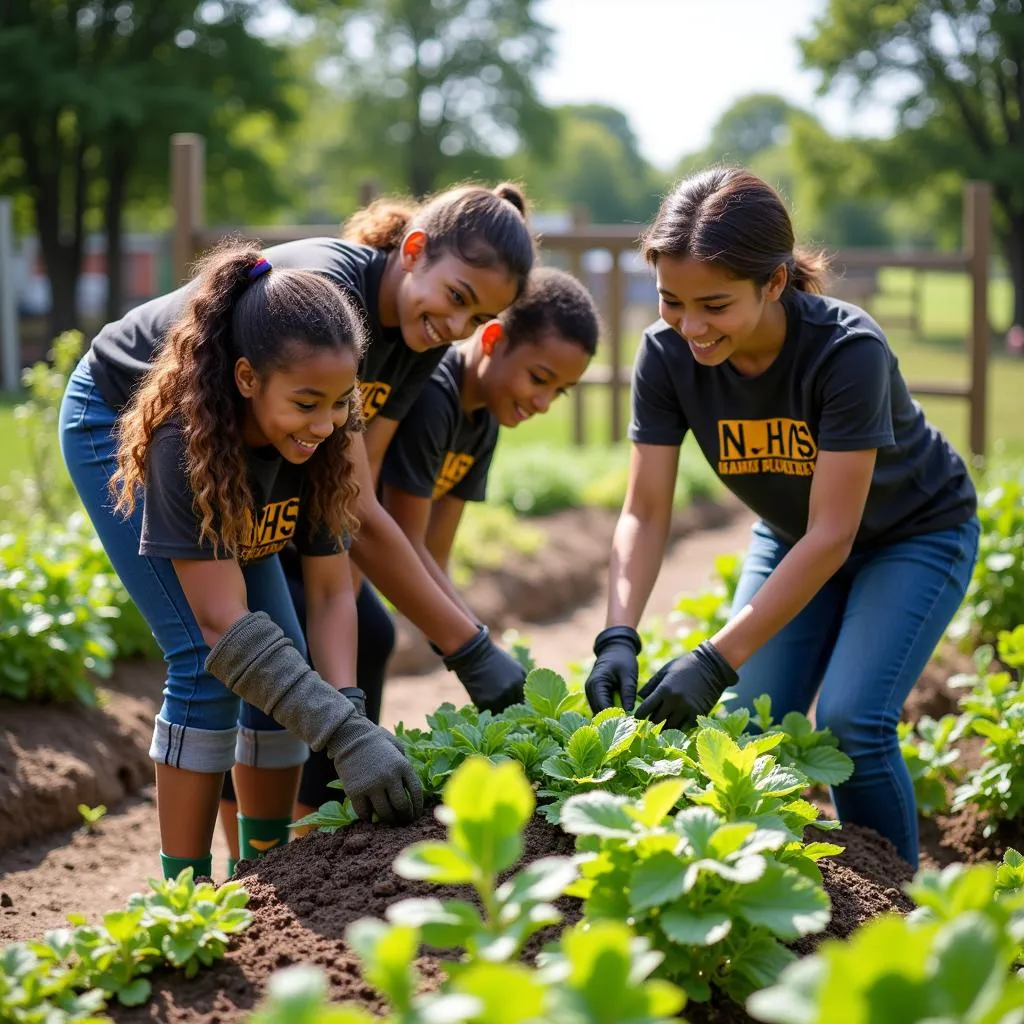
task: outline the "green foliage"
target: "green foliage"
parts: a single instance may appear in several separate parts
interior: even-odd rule
[[[620,509],[624,500],[628,480],[629,446],[589,447],[571,450],[532,443],[499,448],[488,480],[488,503],[506,507],[522,516],[542,516],[567,508],[593,506]],[[680,459],[676,490],[677,507],[685,506],[696,498],[707,497],[716,492],[717,484],[713,473],[702,459],[687,456]]]
[[[902,755],[913,782],[918,812],[927,817],[949,811],[948,785],[957,783],[963,774],[957,763],[960,753],[953,741],[959,737],[960,720],[958,716],[947,714],[936,720],[925,714],[916,723],[900,722],[897,727]]]
[[[437,815],[447,825],[447,841],[417,843],[403,851],[393,865],[398,875],[443,884],[470,884],[483,910],[463,900],[412,899],[389,906],[386,921],[362,918],[348,927],[345,939],[364,961],[364,979],[384,996],[394,1012],[384,1019],[392,1024],[436,1024],[441,1021],[489,1024],[607,1024],[628,1021],[638,1024],[663,1024],[683,1006],[683,996],[672,984],[648,978],[662,958],[622,922],[566,931],[536,970],[517,961],[528,938],[542,928],[559,923],[561,916],[552,903],[577,876],[570,858],[552,857],[532,862],[499,886],[498,875],[514,866],[522,855],[524,830],[534,810],[534,795],[521,767],[512,761],[496,765],[474,757],[457,769],[444,788],[444,802]],[[364,1024],[371,1019],[359,1010],[325,1006],[326,985],[318,974],[294,969],[272,980],[269,1004],[252,1021],[257,1024]],[[439,994],[416,995],[422,986],[414,962],[423,943],[437,948],[462,950],[460,962],[446,965],[448,978]]]
[[[999,634],[998,649],[1000,657],[1008,667],[1005,671],[989,671],[993,655],[991,648],[981,648],[976,656],[980,670],[978,676],[954,677],[952,684],[970,690],[958,701],[961,711],[960,734],[984,737],[982,765],[970,772],[954,793],[953,810],[969,805],[975,805],[988,816],[984,834],[992,834],[1000,822],[1017,820],[1024,808],[1024,693],[1021,688],[1020,672],[1024,665],[1024,626],[1018,626],[1013,632]]]
[[[683,988],[691,999],[706,1002],[715,986],[737,1000],[774,981],[783,967],[796,957],[779,942],[822,930],[829,920],[829,901],[820,881],[782,859],[794,841],[788,829],[749,820],[731,820],[712,806],[687,807],[672,818],[668,816],[684,794],[685,781],[672,778],[652,785],[638,802],[602,791],[570,797],[562,811],[562,828],[578,836],[581,878],[568,891],[583,899],[586,920],[626,920],[665,957],[660,973]],[[719,742],[724,734],[705,729],[698,739]]]
[[[906,891],[919,906],[910,916],[884,915],[857,929],[846,943],[828,939],[815,954],[786,968],[776,986],[751,995],[746,1008],[755,1019],[773,1024],[877,1024],[952,1021],[974,1024],[1020,1024],[1024,1019],[1024,981],[1010,972],[1021,952],[1022,895],[1001,890],[994,865],[951,866],[940,872],[921,871]],[[1018,858],[1011,860],[1010,872],[1019,868]]]
[[[543,531],[523,522],[508,508],[474,502],[467,505],[453,544],[451,556],[451,577],[457,586],[463,587],[469,584],[477,571],[501,568],[507,558],[534,554],[542,550],[546,539]]]
[[[183,969],[188,978],[224,955],[231,936],[251,924],[251,913],[245,909],[249,896],[236,882],[216,888],[208,883],[195,885],[190,867],[173,880],[150,882],[150,893],[131,895],[125,909],[108,912],[100,925],[88,925],[80,915],[68,915],[73,927],[50,931],[43,939],[11,944],[0,953],[0,1020],[14,1024],[62,1024],[67,1021],[99,1022],[107,999],[116,997],[123,1006],[135,1006],[147,1001],[151,984],[145,976],[164,964]]]
[[[879,169],[890,192],[917,193],[952,175],[959,180],[982,179],[992,183],[995,224],[1003,242],[1016,289],[1015,322],[1021,322],[1024,309],[1024,270],[1020,258],[1024,223],[1019,216],[1024,200],[1024,112],[1019,99],[1024,81],[1024,69],[1019,58],[1024,39],[1024,25],[1019,0],[951,4],[942,0],[900,0],[882,5],[871,0],[830,0],[824,14],[815,21],[811,35],[801,42],[805,64],[823,73],[822,91],[853,84],[857,93],[868,94],[899,81],[903,97],[899,107],[902,129]]]
[[[1000,631],[1012,629],[1024,620],[1024,465],[1012,470],[1007,470],[989,477],[987,485],[979,494],[978,514],[981,524],[978,559],[964,603],[950,631],[954,639],[971,644],[994,642]]]

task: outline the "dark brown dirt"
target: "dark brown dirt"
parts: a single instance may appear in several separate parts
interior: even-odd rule
[[[76,703],[39,705],[0,701],[0,851],[81,822],[77,807],[80,803],[111,806],[153,781],[153,767],[148,755],[155,711],[159,704],[164,677],[163,662],[134,660],[119,662],[112,678],[101,683],[102,708],[86,708]]]
[[[390,903],[413,897],[469,898],[465,887],[441,887],[400,878],[387,867],[405,846],[418,840],[443,838],[444,828],[429,816],[413,826],[394,830],[358,825],[336,835],[314,835],[272,853],[263,861],[244,867],[241,880],[251,894],[254,925],[240,937],[221,965],[189,981],[173,974],[154,978],[154,997],[145,1007],[113,1010],[114,1020],[126,1024],[157,1020],[170,1024],[230,1024],[243,1019],[261,999],[266,981],[273,971],[297,962],[318,964],[328,973],[332,1001],[356,1001],[379,1013],[384,1004],[360,978],[358,961],[344,943],[344,927],[362,916],[383,917]],[[887,910],[908,911],[911,904],[896,887],[912,874],[887,842],[864,828],[847,827],[826,837],[847,847],[845,854],[822,864],[826,887],[833,901],[833,921],[825,935],[845,938],[861,921]],[[543,856],[572,854],[572,838],[536,818],[528,828],[524,863]],[[729,1024],[749,1020],[742,1008],[724,999],[705,1006],[692,1003],[684,1013],[691,1024]],[[441,979],[440,956],[426,954],[419,961],[426,989],[436,988]],[[567,924],[579,918],[577,901],[561,900]],[[797,945],[800,953],[814,949],[820,936]],[[535,938],[527,952],[530,957],[550,935]]]

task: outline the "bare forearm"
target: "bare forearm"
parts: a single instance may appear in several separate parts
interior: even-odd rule
[[[466,603],[464,599],[447,574],[447,566],[442,566],[435,558],[425,545],[413,543],[421,561],[431,577],[462,610],[476,622],[476,616]]]
[[[411,543],[391,517],[377,503],[376,508],[363,518],[361,527],[355,536],[350,554],[352,559],[379,591],[429,639],[447,653],[454,651],[477,633],[476,623],[433,578],[421,561]]]
[[[849,541],[808,533],[791,548],[753,598],[737,615],[712,638],[713,643],[728,663],[737,669],[796,616],[844,563],[850,552]]]
[[[357,635],[355,605],[350,592],[324,600],[312,600],[307,603],[306,633],[311,663],[323,679],[338,689],[357,686],[356,669]]]
[[[628,625],[635,628],[639,622],[659,572],[668,535],[669,521],[667,517],[650,520],[643,519],[625,510],[618,520],[613,538],[609,572],[609,587],[606,625]]]

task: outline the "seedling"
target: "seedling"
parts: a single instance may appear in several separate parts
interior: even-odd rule
[[[97,826],[100,821],[107,813],[107,807],[101,804],[94,807],[91,807],[84,803],[78,805],[77,809],[82,819],[84,830],[91,833],[97,831]]]

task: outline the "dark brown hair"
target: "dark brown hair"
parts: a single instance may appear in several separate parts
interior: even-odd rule
[[[186,469],[196,511],[201,519],[200,536],[234,557],[245,543],[254,512],[242,437],[246,403],[235,384],[234,371],[238,358],[245,357],[262,379],[314,349],[350,350],[357,365],[365,346],[364,327],[347,298],[331,281],[315,273],[289,269],[271,269],[252,280],[248,274],[263,257],[259,249],[228,240],[203,259],[185,307],[117,425],[118,469],[109,483],[119,512],[130,515],[144,483],[147,457],[155,430],[174,415],[180,418],[186,449]],[[361,411],[354,397],[346,427],[322,442],[307,464],[309,521],[339,537],[357,526],[352,510],[358,493],[349,456],[350,431],[360,429]]]
[[[587,289],[571,274],[554,268],[540,267],[531,273],[524,291],[518,300],[499,315],[510,350],[520,344],[540,342],[546,332],[555,332],[565,339],[578,345],[591,357],[596,353],[600,332],[600,321],[593,299]]]
[[[517,281],[517,295],[522,291],[534,260],[534,245],[526,221],[526,202],[522,192],[515,184],[503,183],[491,190],[478,185],[465,185],[442,192],[419,204],[409,199],[390,197],[378,199],[352,216],[345,226],[343,237],[347,240],[385,250],[397,249],[406,233],[419,228],[427,234],[427,259],[430,264],[448,251],[469,265],[480,268],[504,268]]]
[[[689,258],[718,265],[740,280],[752,280],[759,288],[765,285],[779,266],[784,264],[788,272],[787,288],[821,294],[828,265],[825,255],[796,247],[791,219],[782,199],[772,187],[750,172],[738,167],[713,167],[681,181],[663,201],[656,217],[641,239],[641,254],[653,266],[661,256]]]

